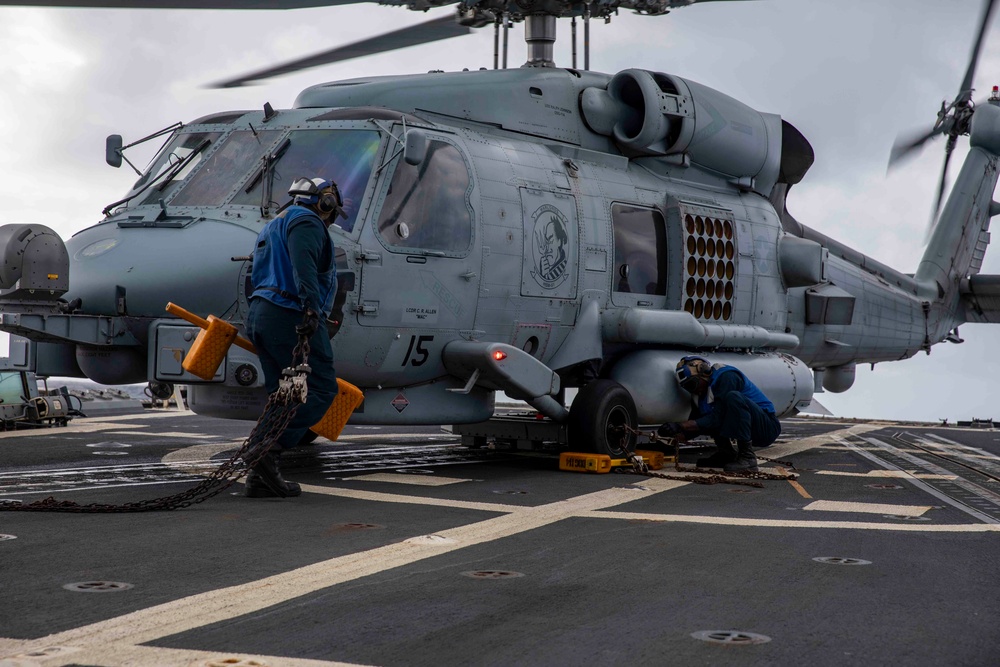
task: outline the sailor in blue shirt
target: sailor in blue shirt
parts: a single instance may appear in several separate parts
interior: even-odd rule
[[[248,336],[256,348],[261,363],[266,389],[270,395],[277,390],[282,370],[292,364],[294,350],[300,335],[308,337],[310,348],[308,362],[312,370],[307,379],[307,401],[298,407],[295,415],[271,449],[249,473],[246,480],[246,496],[251,497],[297,496],[302,493],[298,484],[284,480],[277,465],[281,451],[295,446],[307,436],[309,428],[321,420],[338,391],[329,336],[325,322],[330,313],[337,287],[334,246],[327,229],[338,215],[346,217],[341,196],[335,183],[321,178],[298,178],[289,190],[293,203],[266,225],[258,236],[251,276],[253,289],[246,326]]]
[[[781,426],[775,414],[774,406],[764,393],[736,367],[719,364],[714,365],[700,356],[686,356],[677,364],[676,375],[681,388],[690,393],[696,402],[694,418],[681,423],[666,423],[657,431],[661,436],[678,438],[682,442],[701,434],[713,436],[717,448],[715,454],[697,461],[698,467],[722,467],[727,471],[757,470],[757,459],[753,449],[770,446],[780,434]]]

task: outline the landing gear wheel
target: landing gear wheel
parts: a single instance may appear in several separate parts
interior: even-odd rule
[[[630,394],[623,386],[612,380],[598,379],[581,388],[570,409],[568,424],[569,447],[573,451],[592,452],[618,458],[623,457],[626,450],[631,451],[635,448],[636,434],[623,430],[624,425],[636,430],[638,422],[635,404]]]

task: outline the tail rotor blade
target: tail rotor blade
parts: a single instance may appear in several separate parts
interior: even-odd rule
[[[988,27],[995,0],[986,0],[977,38],[973,49],[968,67],[957,97],[956,101],[968,102],[971,98],[972,92],[972,85],[983,40]]]
[[[892,168],[901,160],[920,147],[925,143],[942,132],[939,126],[936,126],[927,131],[914,135],[910,135],[907,139],[902,136],[898,136],[891,149],[888,165],[888,168]]]

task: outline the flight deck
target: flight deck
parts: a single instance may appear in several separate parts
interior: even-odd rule
[[[241,482],[203,503],[175,511],[132,514],[3,512],[0,516],[3,603],[0,607],[0,665],[632,665],[638,664],[993,665],[1000,632],[1000,434],[995,430],[898,423],[788,418],[778,443],[759,454],[794,464],[794,469],[762,460],[762,470],[786,478],[709,484],[616,472],[585,474],[558,471],[557,454],[462,444],[461,436],[439,427],[348,426],[337,444],[321,439],[283,459],[286,476],[304,486],[301,498],[247,499]],[[239,447],[253,425],[173,411],[149,411],[139,414],[73,420],[68,427],[0,433],[0,500],[12,505],[52,497],[79,503],[121,503],[167,496],[192,486]],[[687,469],[705,449],[684,447],[680,459]],[[668,468],[658,471],[669,477],[694,475]]]

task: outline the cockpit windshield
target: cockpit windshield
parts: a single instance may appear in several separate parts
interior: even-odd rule
[[[350,233],[356,224],[360,206],[370,179],[381,138],[379,131],[348,129],[295,129],[282,139],[283,130],[257,130],[249,128],[234,130],[220,142],[221,132],[195,132],[176,135],[156,157],[151,166],[135,184],[126,200],[129,207],[157,203],[160,199],[171,206],[221,206],[227,204],[259,207],[264,214],[273,214],[290,199],[286,190],[297,177],[322,178],[336,182],[343,197],[347,218],[335,221],[334,225]],[[198,167],[187,183],[181,183]]]
[[[291,131],[286,141],[282,141],[275,150],[273,160],[267,165],[268,173],[250,179],[245,187],[239,189],[230,204],[269,205],[275,210],[289,201],[287,189],[297,177],[313,178],[318,177],[336,182],[344,200],[346,219],[337,219],[333,224],[348,232],[352,231],[356,223],[361,203],[371,175],[380,140],[379,132],[372,130],[344,130],[319,129]]]
[[[281,133],[280,131],[253,131],[249,129],[235,131],[226,139],[224,144],[208,158],[202,168],[170,203],[175,206],[218,206],[223,204],[251,170],[261,164],[263,155],[268,151]]]

